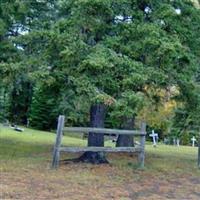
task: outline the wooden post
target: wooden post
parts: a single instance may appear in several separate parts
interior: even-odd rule
[[[141,134],[140,141],[141,151],[138,155],[138,160],[140,164],[140,167],[143,168],[144,168],[145,153],[145,139],[146,135],[145,137],[146,131],[146,123],[143,122],[141,125],[141,132],[142,136]]]
[[[56,136],[56,140],[53,152],[53,155],[52,168],[57,168],[59,166],[60,152],[60,148],[62,137],[64,125],[65,117],[66,116],[60,115],[58,119],[57,129]]]
[[[200,134],[199,132],[198,145],[198,166],[200,170]]]

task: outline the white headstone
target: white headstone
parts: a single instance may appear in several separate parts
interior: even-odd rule
[[[193,148],[195,146],[196,138],[194,136],[191,138],[192,144]]]
[[[155,130],[152,130],[152,133],[148,136],[152,137],[153,141],[153,145],[155,148],[157,144],[156,141],[156,137],[158,137],[158,134],[153,131]]]
[[[176,142],[176,143],[179,148],[180,144],[180,139],[178,138],[177,137]]]
[[[173,138],[173,143],[174,147],[176,144],[176,140],[177,139]]]

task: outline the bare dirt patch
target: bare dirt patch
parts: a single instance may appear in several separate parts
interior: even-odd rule
[[[62,165],[58,170],[51,170],[44,167],[45,165],[37,165],[37,168],[33,166],[28,168],[23,168],[15,174],[15,171],[1,172],[1,190],[0,199],[9,199],[32,200],[38,199],[39,200],[45,199],[76,200],[94,200],[112,199],[115,200],[135,200],[139,199],[141,200],[146,199],[150,200],[165,199],[192,199],[196,200],[200,199],[200,177],[189,174],[176,173],[172,172],[154,172],[147,170],[141,171],[130,166],[126,167],[117,165],[94,165],[77,163],[75,164]]]

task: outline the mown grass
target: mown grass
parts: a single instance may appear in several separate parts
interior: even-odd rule
[[[55,133],[35,130],[33,129],[25,128],[24,132],[17,132],[10,128],[6,127],[0,126],[0,162],[5,164],[10,161],[20,161],[24,159],[30,162],[39,162],[43,160],[51,159],[51,155],[52,153],[55,140]],[[146,146],[146,168],[150,170],[156,169],[157,170],[161,169],[163,170],[167,170],[171,168],[171,164],[176,165],[180,163],[184,164],[185,168],[183,169],[190,171],[192,167],[196,173],[197,148],[187,146],[183,146],[177,147],[166,145],[159,145],[155,148],[148,143]],[[86,140],[79,137],[72,137],[72,133],[66,136],[64,136],[62,140],[62,145],[71,146],[83,146],[87,144]],[[127,165],[122,156],[122,159],[110,161],[121,165]],[[106,141],[106,146],[114,146],[114,144],[110,141]],[[129,162],[127,166],[132,166]]]
[[[48,132],[35,130],[27,128],[25,128],[24,132],[17,132],[12,129],[8,127],[4,127],[0,126],[0,164],[1,170],[6,170],[14,168],[16,169],[22,167],[33,164],[38,164],[47,160],[50,162],[52,152],[55,139],[55,133]],[[80,146],[86,144],[86,141],[78,138],[69,137],[63,136],[63,145],[67,144],[68,145],[76,145]]]
[[[166,199],[169,197],[176,199],[189,198],[194,199],[199,195],[200,185],[200,171],[197,167],[197,148],[185,146],[177,147],[159,144],[157,148],[152,147],[149,142],[146,146],[146,150],[145,169],[142,171],[138,169],[137,157],[126,154],[107,154],[110,165],[96,166],[85,164],[73,164],[63,165],[57,170],[50,170],[51,160],[53,147],[55,140],[55,133],[41,131],[25,128],[24,132],[17,132],[7,127],[0,126],[0,176],[2,183],[2,196],[0,193],[0,199],[31,199],[40,198],[35,194],[39,192],[41,199],[67,199],[63,197],[69,195],[73,189],[74,193],[69,199],[138,199],[142,199],[141,194],[145,198],[145,194],[149,199]],[[63,145],[72,146],[81,146],[86,145],[87,141],[77,137],[71,137],[71,134],[63,137]],[[61,158],[70,158],[79,156],[72,154],[63,154]],[[91,187],[99,188],[95,194],[93,190],[89,191]],[[113,146],[113,142],[107,141],[106,146]],[[88,198],[88,192],[96,196]],[[183,184],[181,188],[176,188],[177,184]],[[155,191],[155,185],[161,188]],[[38,187],[43,183],[43,188]],[[196,185],[193,188],[193,181]],[[152,187],[152,192],[148,190]],[[192,186],[192,190],[188,188]],[[65,189],[65,193],[61,192]]]
[[[0,156],[4,158],[9,158],[7,157],[12,156],[12,158],[17,158],[19,157],[37,153],[46,152],[50,150],[52,150],[55,139],[55,134],[50,132],[41,131],[25,128],[24,132],[17,132],[10,128],[6,127],[1,127],[0,130],[1,148],[1,152]],[[74,145],[84,145],[86,141],[77,138],[69,137],[65,137],[64,135],[63,140],[63,144]]]

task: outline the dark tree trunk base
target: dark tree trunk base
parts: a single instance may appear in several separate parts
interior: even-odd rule
[[[99,103],[99,104],[92,105],[90,109],[90,126],[93,127],[100,127],[100,128],[104,127],[104,123],[106,111],[106,106],[103,104]],[[89,151],[84,153],[79,157],[79,161],[82,162],[96,164],[103,164],[108,163],[108,160],[107,160],[104,152],[91,152]],[[88,146],[104,147],[104,135],[90,132],[88,136]]]
[[[134,137],[131,135],[119,135],[116,142],[116,147],[133,147],[134,145]],[[122,124],[123,129],[132,130],[134,129],[135,117],[130,118],[124,117],[123,122],[123,126]]]
[[[109,161],[106,159],[105,154],[106,153],[100,152],[86,152],[82,154],[79,158],[67,159],[60,161],[65,164],[73,163],[77,163],[81,162],[85,163],[98,164],[109,164]]]
[[[98,103],[96,104],[91,106],[90,111],[90,126],[92,127],[96,127],[100,128],[104,127],[104,123],[106,111],[106,107],[104,104]],[[107,160],[104,152],[93,152],[89,151],[84,153],[78,158],[73,160],[75,161],[73,162],[81,162],[95,164],[104,164],[109,163],[108,160]],[[88,146],[101,147],[105,146],[104,145],[104,135],[102,134],[100,134],[89,132],[88,139]]]
[[[101,152],[86,152],[78,158],[81,162],[96,164],[104,164],[109,163],[105,156],[105,153]]]
[[[117,139],[116,146],[117,147],[133,147],[134,145],[134,140],[133,136],[127,135],[119,135]]]

